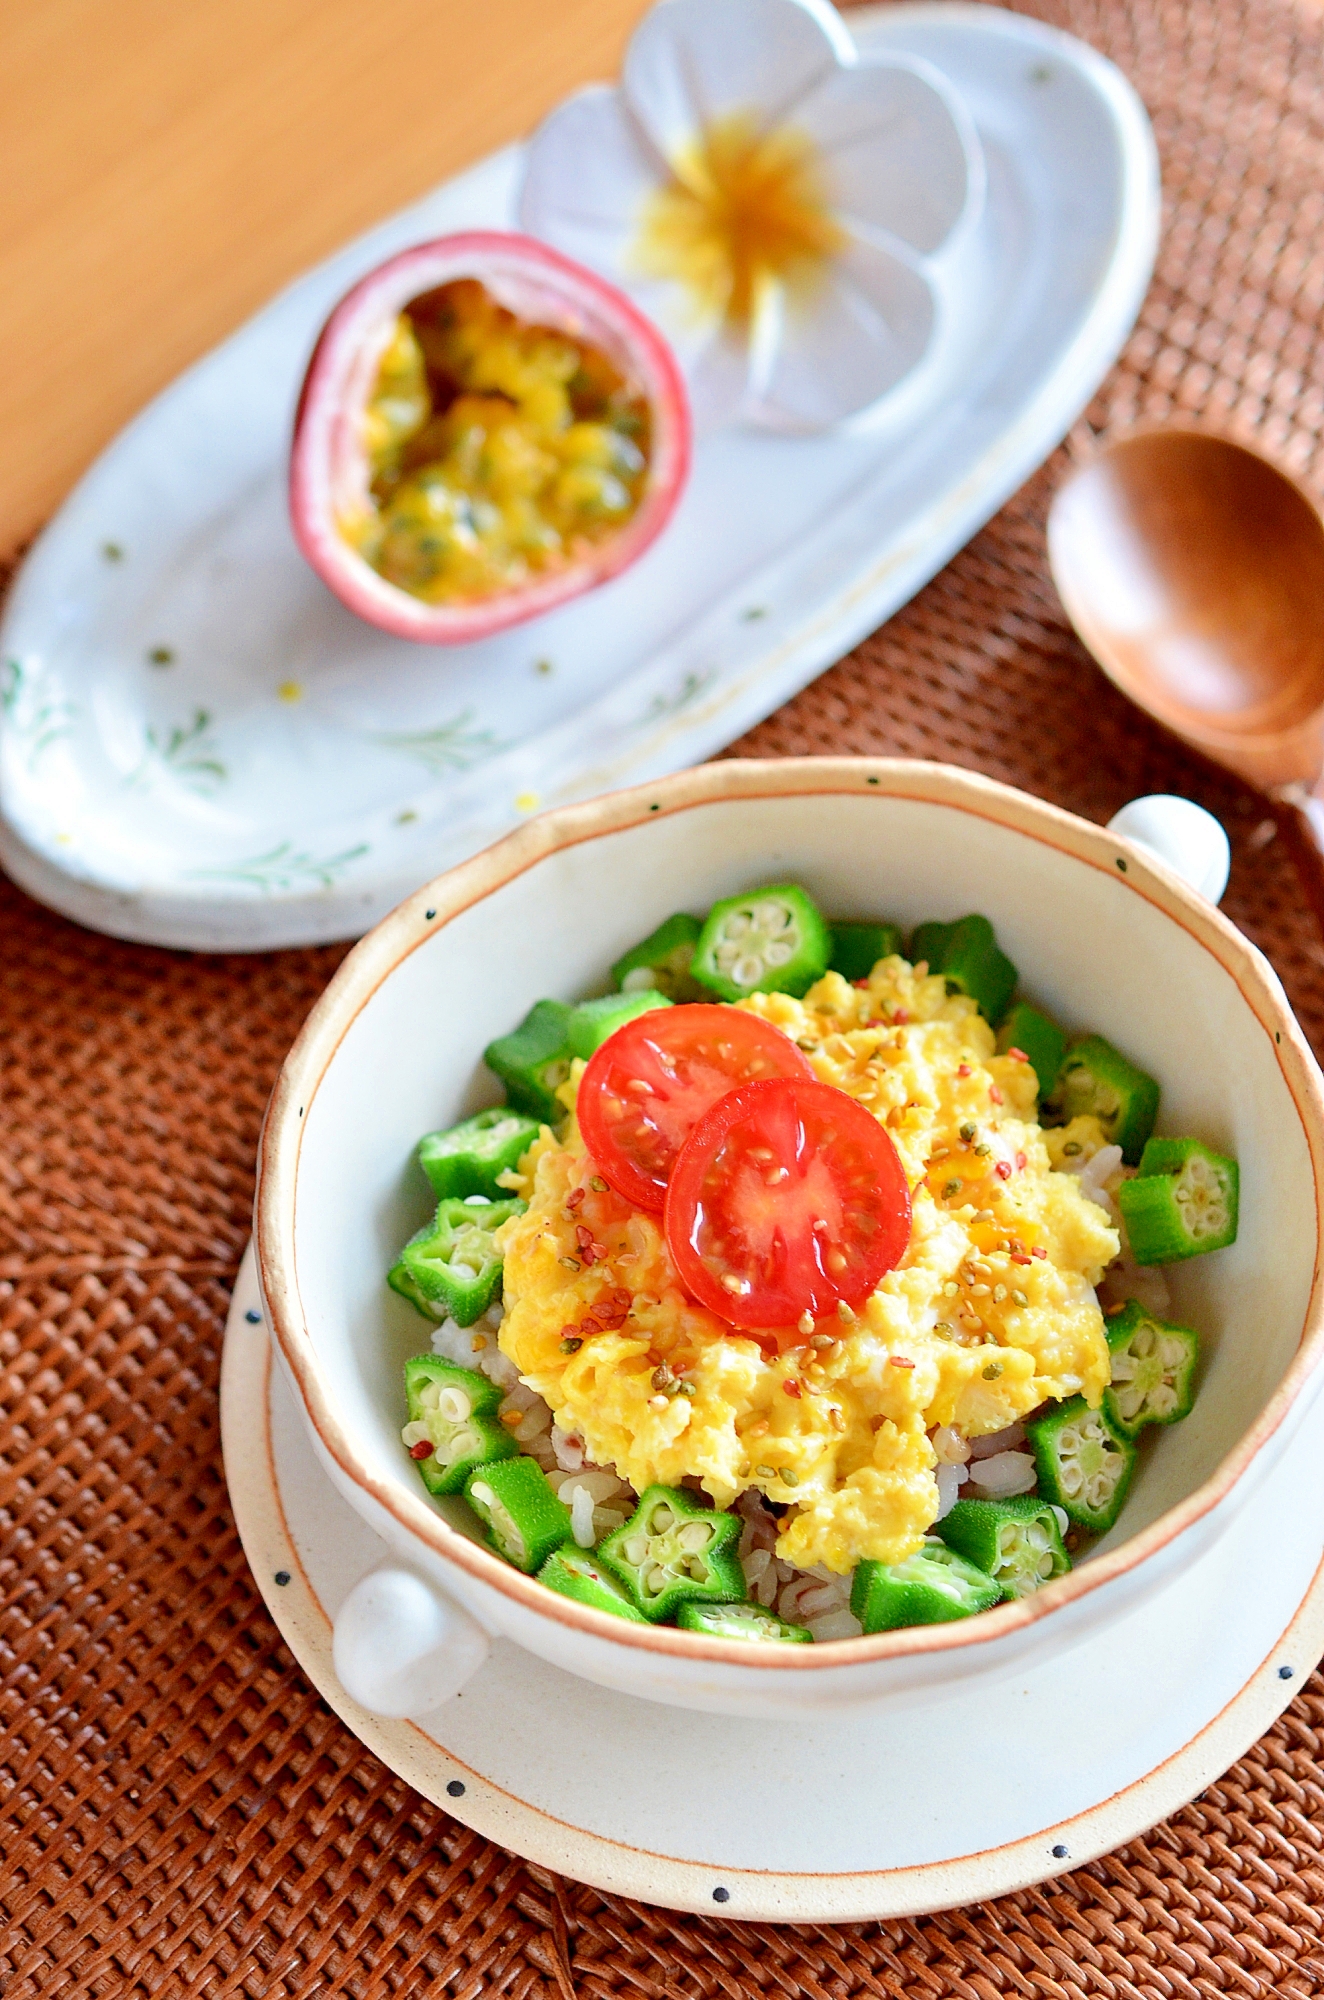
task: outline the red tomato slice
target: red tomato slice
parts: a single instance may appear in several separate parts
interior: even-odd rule
[[[737,1326],[753,1329],[792,1326],[806,1310],[818,1317],[842,1302],[858,1306],[903,1255],[910,1237],[911,1209],[908,1183],[895,1146],[874,1116],[847,1094],[814,1078],[751,1083],[728,1093],[693,1130],[673,1168],[665,1209],[666,1240],[682,1281],[698,1301]]]
[[[752,1013],[716,1003],[654,1009],[625,1023],[595,1050],[580,1081],[577,1116],[585,1143],[603,1175],[615,1189],[638,1207],[662,1210],[673,1162],[697,1121],[719,1100],[739,1084],[782,1077],[813,1077],[807,1059],[779,1029]]]

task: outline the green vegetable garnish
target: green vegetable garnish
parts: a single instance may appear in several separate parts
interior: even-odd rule
[[[1072,1045],[1063,1059],[1054,1084],[1043,1107],[1043,1122],[1068,1123],[1078,1115],[1096,1116],[1108,1141],[1121,1147],[1126,1164],[1136,1165],[1153,1129],[1159,1106],[1160,1087],[1156,1080],[1134,1065],[1101,1036],[1093,1035]]]
[[[612,965],[612,978],[619,991],[626,992],[655,990],[677,1003],[705,1000],[708,995],[690,975],[690,966],[702,926],[700,920],[683,911],[670,916],[652,933]]]
[[[1046,1096],[1051,1091],[1067,1048],[1067,1035],[1053,1020],[1024,1001],[1018,1001],[1005,1016],[997,1036],[997,1052],[1004,1054],[1018,1048],[1028,1059],[1035,1072],[1040,1097]]]
[[[717,997],[731,1003],[756,992],[782,992],[801,997],[829,965],[830,940],[826,924],[810,897],[796,885],[772,885],[715,903],[704,924],[691,963],[692,976]]]
[[[1194,1396],[1193,1381],[1198,1355],[1198,1337],[1192,1329],[1164,1321],[1131,1300],[1122,1311],[1104,1322],[1111,1360],[1111,1385],[1104,1396],[1104,1407],[1115,1428],[1131,1439],[1147,1424],[1172,1425],[1190,1413]]]
[[[554,1092],[568,1079],[572,1054],[566,1029],[573,1009],[558,1000],[547,999],[537,1002],[514,1031],[490,1043],[484,1052],[484,1062],[504,1083],[510,1105],[549,1126],[555,1124],[566,1115]]]
[[[655,1484],[644,1490],[634,1514],[599,1545],[598,1557],[622,1581],[636,1607],[653,1623],[667,1619],[688,1599],[738,1603],[746,1598],[744,1575],[734,1550],[742,1527],[736,1515],[714,1512],[685,1490]]]
[[[972,914],[950,923],[927,923],[917,928],[910,942],[910,960],[915,964],[926,960],[930,972],[943,975],[950,991],[967,993],[990,1023],[997,1025],[1009,1005],[1018,979],[1017,968],[999,948],[990,921],[982,915]]]
[[[406,1440],[424,1485],[435,1495],[458,1492],[471,1472],[482,1463],[511,1457],[519,1450],[515,1440],[496,1415],[502,1398],[500,1389],[484,1375],[433,1355],[420,1355],[405,1362],[405,1383],[410,1426],[426,1428],[426,1437]]]
[[[784,1621],[763,1607],[748,1603],[723,1604],[689,1601],[681,1604],[675,1621],[680,1628],[717,1638],[736,1639],[761,1643],[813,1643],[813,1636],[806,1627]]]
[[[855,1570],[851,1595],[851,1610],[860,1621],[866,1634],[914,1625],[944,1622],[964,1618],[991,1608],[1002,1601],[1003,1591],[998,1582],[936,1536],[929,1536],[921,1549],[895,1565],[863,1560]]]
[[[829,924],[830,948],[829,968],[851,982],[866,980],[879,960],[901,953],[902,933],[897,925],[864,921],[844,920]]]
[[[1071,1520],[1094,1535],[1103,1533],[1114,1524],[1125,1499],[1137,1458],[1136,1445],[1115,1426],[1104,1409],[1091,1410],[1082,1396],[1052,1406],[1046,1415],[1027,1421],[1025,1429],[1036,1465],[1041,1496],[1061,1507]]]
[[[595,1554],[567,1542],[558,1548],[537,1572],[538,1580],[563,1596],[633,1622],[648,1622],[630,1601],[620,1583],[597,1559]]]
[[[1135,1178],[1122,1183],[1117,1195],[1133,1256],[1144,1266],[1181,1260],[1224,1247],[1235,1240],[1238,1226],[1239,1172],[1237,1162],[1190,1138],[1148,1139]]]
[[[491,1306],[501,1281],[502,1261],[492,1241],[494,1231],[510,1217],[523,1212],[526,1204],[516,1198],[493,1202],[478,1197],[440,1201],[433,1221],[412,1237],[387,1278],[392,1287],[433,1318],[451,1317],[461,1326],[469,1326]]]
[[[583,1002],[573,1009],[566,1025],[567,1040],[573,1055],[587,1061],[601,1043],[626,1021],[642,1013],[674,1004],[659,991],[652,989],[631,989]]]
[[[466,1499],[487,1528],[489,1543],[508,1561],[528,1574],[540,1569],[557,1548],[573,1539],[570,1511],[555,1495],[537,1462],[523,1455],[483,1464],[469,1475],[464,1487]]]
[[[997,1501],[976,1499],[958,1501],[934,1529],[942,1541],[994,1581],[1008,1600],[1028,1595],[1072,1567],[1055,1513],[1047,1501],[1024,1494]]]
[[[498,1177],[515,1166],[539,1134],[539,1123],[505,1106],[482,1111],[450,1129],[426,1135],[418,1145],[418,1159],[438,1198],[463,1198],[477,1194],[496,1200],[501,1194]]]

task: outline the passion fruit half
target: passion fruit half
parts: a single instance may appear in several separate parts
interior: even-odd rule
[[[310,564],[346,607],[382,630],[427,644],[467,644],[544,613],[622,573],[667,526],[690,470],[691,428],[683,379],[665,339],[626,297],[597,275],[528,236],[477,230],[441,238],[401,252],[362,278],[333,311],[319,336],[305,378],[296,415],[290,472],[290,509],[295,538]],[[649,423],[647,470],[632,513],[599,539],[575,541],[552,563],[478,595],[430,601],[382,575],[357,544],[352,524],[370,516],[376,504],[365,417],[388,349],[410,304],[462,279],[477,280],[496,303],[529,327],[550,329],[605,356],[634,397],[647,403]]]

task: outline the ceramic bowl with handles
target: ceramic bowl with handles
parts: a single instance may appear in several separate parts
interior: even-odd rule
[[[1218,893],[1183,802],[1146,802],[1129,835],[1099,828],[998,784],[946,766],[886,760],[806,759],[717,763],[537,819],[413,895],[354,948],[316,1006],[283,1069],[264,1124],[256,1212],[259,1275],[271,1330],[321,1460],[339,1490],[389,1545],[392,1557],[353,1590],[336,1619],[335,1665],[349,1692],[378,1714],[421,1715],[457,1690],[501,1634],[570,1672],[625,1692],[688,1707],[787,1717],[826,1707],[928,1702],[972,1676],[1002,1679],[1044,1649],[1081,1644],[1203,1552],[1272,1465],[1320,1384],[1324,1326],[1320,1264],[1324,1107],[1320,1075],[1269,963],[1160,854]],[[766,1647],[622,1621],[552,1593],[487,1550],[464,1503],[429,1498],[401,1446],[403,1359],[427,1345],[413,1310],[385,1290],[384,1273],[421,1214],[409,1161],[418,1137],[498,1099],[480,1052],[540,998],[601,992],[612,960],[679,906],[699,910],[738,890],[785,879],[801,882],[830,915],[914,922],[984,911],[1020,970],[1023,989],[1073,1031],[1099,1030],[1162,1081],[1161,1130],[1195,1134],[1241,1162],[1241,1223],[1233,1247],[1174,1269],[1174,1316],[1200,1329],[1203,1361],[1195,1412],[1145,1451],[1120,1523],[1075,1570],[1035,1594],[970,1620],[805,1647]]]

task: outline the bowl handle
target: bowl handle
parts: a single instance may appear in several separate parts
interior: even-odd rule
[[[1230,846],[1226,832],[1218,820],[1194,802],[1177,796],[1159,794],[1140,797],[1127,804],[1108,823],[1108,830],[1121,835],[1159,859],[1194,890],[1217,905],[1226,889],[1230,866]]]
[[[366,1710],[384,1718],[418,1718],[451,1698],[485,1662],[490,1638],[466,1610],[414,1571],[390,1561],[358,1580],[342,1604],[334,1620],[333,1659],[336,1675],[347,1693]]]

